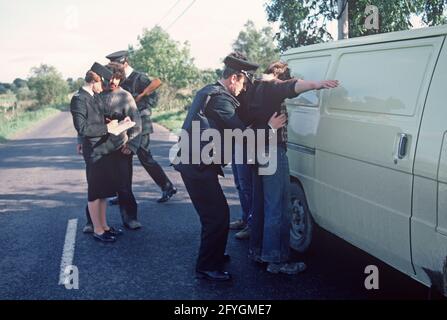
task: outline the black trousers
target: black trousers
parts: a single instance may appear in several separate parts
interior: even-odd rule
[[[137,203],[132,190],[133,166],[133,154],[127,155],[120,153],[121,158],[117,170],[123,179],[123,183],[121,187],[117,192],[118,196],[118,200],[121,214],[123,222],[126,223],[132,220],[137,220]]]
[[[123,223],[127,223],[131,220],[137,220],[137,214],[138,208],[137,203],[132,190],[133,163],[133,155],[125,155],[121,153],[120,156],[120,160],[115,174],[119,174],[123,180],[122,186],[120,188],[117,193],[119,202],[120,211]],[[86,215],[88,224],[92,224],[88,208],[86,205]],[[86,169],[88,171],[88,163]]]
[[[224,262],[223,258],[225,251],[228,236],[229,226],[229,207],[226,199],[218,180],[217,173],[212,175],[206,175],[206,177],[192,177],[182,173],[181,175],[192,202],[200,218],[201,226],[201,242],[196,266],[196,270],[210,271],[217,270],[222,270]]]
[[[137,151],[137,156],[141,164],[150,176],[154,181],[163,191],[169,188],[172,184],[160,165],[154,160],[149,147],[150,141],[150,134],[144,134],[142,137],[141,147]]]

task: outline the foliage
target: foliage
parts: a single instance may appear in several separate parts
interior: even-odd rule
[[[394,1],[386,0],[348,0],[349,37],[357,37],[375,33],[381,33],[393,31],[406,30],[412,27],[410,19],[414,16],[420,16],[425,24],[432,26],[446,23],[444,12],[447,6],[447,0],[398,0]],[[269,22],[280,22],[280,32],[276,34],[281,50],[330,40],[331,36],[328,31],[328,22],[337,19],[342,8],[338,8],[336,0],[270,0],[265,4]],[[375,5],[379,11],[379,30],[365,28],[364,23],[367,16],[364,11],[368,5]]]
[[[181,44],[171,39],[168,33],[158,26],[150,30],[145,29],[142,35],[138,37],[139,45],[135,48],[129,45],[130,57],[130,64],[138,70],[144,71],[153,77],[159,77],[162,81],[167,82],[172,86],[179,89],[194,85],[200,77],[200,71],[194,64],[194,60],[190,55],[189,47],[188,43]]]
[[[17,79],[14,79],[13,83],[16,89],[18,90],[18,89],[27,87],[27,81],[23,79],[19,78],[15,78]]]
[[[9,91],[8,90],[4,85],[5,84],[0,83],[0,94],[5,94]]]
[[[268,27],[265,27],[259,30],[255,28],[255,24],[250,19],[244,26],[244,30],[241,31],[233,44],[233,49],[246,55],[249,61],[257,62],[260,66],[259,71],[262,72],[266,69],[271,62],[279,60],[279,51],[273,40],[274,37],[272,28]]]
[[[42,64],[38,67],[31,68],[32,75],[28,80],[28,86],[31,90],[35,91],[36,98],[41,105],[45,105],[57,103],[61,103],[66,101],[68,97],[67,95],[69,90],[67,83],[62,77],[62,75],[57,71],[55,67],[44,64]]]
[[[15,94],[18,100],[22,101],[27,100],[31,100],[35,98],[36,97],[36,93],[28,88],[28,86],[24,86],[17,89],[16,88]]]
[[[83,86],[85,82],[84,79],[79,77],[77,80],[73,80],[73,78],[69,78],[65,81],[67,81],[68,89],[69,87],[69,92],[74,92],[78,90],[79,90],[79,88]]]

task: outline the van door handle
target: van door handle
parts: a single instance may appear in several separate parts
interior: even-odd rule
[[[408,138],[407,134],[401,133],[400,135],[398,147],[398,157],[399,159],[403,159],[405,157],[407,150]]]

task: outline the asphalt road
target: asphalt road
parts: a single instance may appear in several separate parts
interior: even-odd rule
[[[230,234],[227,250],[232,257],[228,267],[235,279],[229,283],[212,283],[194,278],[194,265],[199,243],[200,231],[199,221],[178,173],[168,166],[168,151],[173,142],[166,130],[158,126],[152,138],[153,153],[180,191],[168,203],[158,204],[159,190],[136,159],[134,173],[134,192],[139,204],[139,217],[144,227],[137,231],[128,231],[114,244],[102,244],[94,241],[92,237],[81,232],[85,221],[86,185],[83,158],[75,153],[75,134],[69,112],[62,112],[0,147],[0,299],[223,299],[424,299],[428,296],[426,288],[367,254],[326,232],[319,231],[312,250],[304,256],[294,255],[294,259],[307,261],[307,272],[293,276],[268,274],[264,268],[247,258],[247,242],[234,239],[234,231]],[[69,290],[58,284],[68,220],[78,219],[74,246],[73,264],[79,269],[79,289]],[[239,218],[239,205],[231,174],[227,169],[227,177],[221,180],[231,208],[232,219]],[[379,267],[379,290],[365,290],[365,268],[368,264]],[[111,225],[121,225],[117,207],[111,207],[108,215]]]

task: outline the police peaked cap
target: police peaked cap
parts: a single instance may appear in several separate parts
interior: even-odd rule
[[[95,62],[90,69],[90,70],[94,72],[104,79],[108,82],[112,79],[113,75],[113,73],[108,69],[104,66],[96,62]]]
[[[128,57],[128,51],[126,50],[122,50],[120,51],[114,52],[106,56],[106,58],[110,60],[112,62],[124,63],[126,58]]]
[[[231,56],[227,56],[224,60],[224,64],[234,70],[243,72],[252,73],[253,73],[258,69],[259,65],[251,62],[236,58],[236,57]]]

